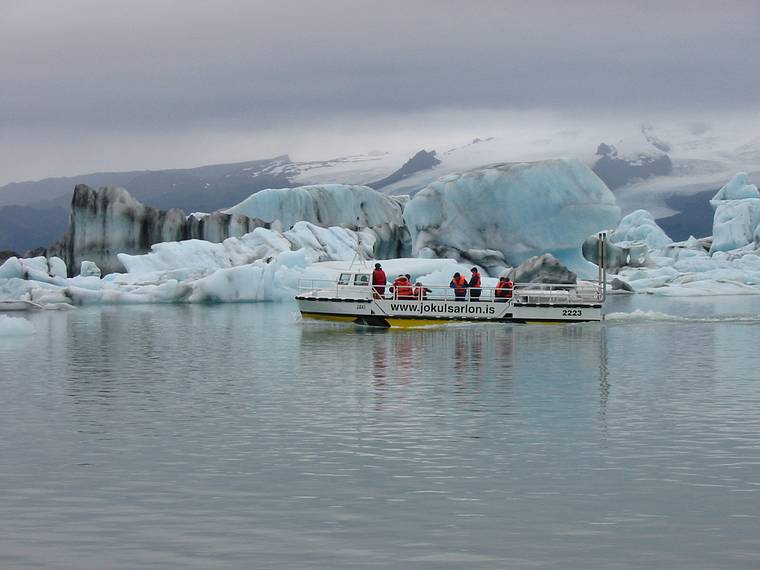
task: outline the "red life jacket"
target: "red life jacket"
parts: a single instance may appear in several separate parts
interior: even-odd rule
[[[461,274],[458,280],[453,278],[451,282],[455,285],[454,289],[455,295],[462,296],[466,294],[467,281]]]
[[[414,297],[417,299],[427,299],[427,288],[423,286],[419,286],[421,287],[415,287],[414,290]]]
[[[468,285],[472,288],[480,288],[481,284],[481,280],[479,272],[474,272]]]
[[[402,280],[397,280],[394,284],[396,288],[397,295],[399,299],[410,299],[414,298],[414,293],[412,284],[408,280],[404,279]]]
[[[496,288],[495,296],[499,297],[508,298],[512,298],[513,284],[509,279],[505,281],[499,281]]]

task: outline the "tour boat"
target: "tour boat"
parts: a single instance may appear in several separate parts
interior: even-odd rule
[[[500,295],[494,287],[479,287],[479,296],[471,295],[473,289],[466,289],[465,296],[457,296],[455,290],[448,286],[434,286],[423,284],[414,290],[414,294],[400,296],[397,288],[387,285],[380,291],[372,283],[372,272],[363,261],[359,270],[352,270],[354,263],[334,281],[301,280],[296,298],[302,317],[346,322],[377,327],[408,327],[462,321],[522,323],[572,323],[604,320],[602,309],[606,294],[606,233],[599,233],[597,254],[600,261],[597,281],[583,281],[573,284],[515,283],[506,298]]]
[[[350,322],[363,325],[386,327],[421,326],[446,322],[465,321],[532,323],[555,323],[597,321],[603,320],[604,288],[593,282],[582,282],[574,285],[558,284],[514,284],[511,298],[497,297],[495,288],[481,287],[480,298],[471,297],[469,293],[463,298],[456,298],[453,288],[426,285],[425,295],[419,295],[415,298],[398,298],[397,292],[389,292],[386,286],[383,296],[376,293],[371,283],[371,272],[366,270],[342,272],[337,281],[329,283],[305,280],[299,284],[299,294],[295,297],[303,318]]]

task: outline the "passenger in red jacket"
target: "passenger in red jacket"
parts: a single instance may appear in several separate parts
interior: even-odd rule
[[[397,298],[403,300],[407,300],[414,299],[414,289],[412,284],[410,280],[404,275],[400,276],[395,284],[396,288]]]
[[[427,293],[432,292],[429,288],[426,287],[419,281],[415,283],[414,290],[414,298],[416,299],[427,300]]]
[[[504,277],[500,277],[495,289],[495,296],[497,302],[506,302],[508,298],[512,298],[513,292],[513,282],[506,276],[502,276]]]
[[[387,282],[386,275],[382,268],[380,263],[376,263],[375,268],[372,274],[373,294],[374,298],[384,298],[385,294],[385,286]]]
[[[399,275],[394,281],[390,289],[393,294],[393,299],[404,299],[413,298],[413,287],[410,281],[406,277],[405,275]]]
[[[454,293],[456,301],[462,301],[466,300],[466,295],[468,284],[467,280],[463,277],[460,273],[456,272],[453,277],[451,281],[449,286],[454,289]]]

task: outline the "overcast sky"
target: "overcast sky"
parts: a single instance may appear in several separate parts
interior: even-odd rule
[[[483,135],[494,122],[525,113],[529,116],[638,117],[754,112],[759,108],[760,1],[540,1],[454,0],[421,1],[247,0],[0,0],[0,182],[101,170],[171,167],[260,158],[288,152],[295,158],[327,158],[336,153],[427,146],[446,137]]]

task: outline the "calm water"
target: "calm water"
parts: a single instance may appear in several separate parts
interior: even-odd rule
[[[715,303],[636,299],[648,310],[703,317],[689,320],[626,319],[597,324],[558,326],[463,325],[406,331],[377,331],[297,321],[293,305],[155,306],[89,308],[27,315],[38,331],[32,338],[0,339],[0,568],[100,569],[105,568],[605,568],[759,568],[760,552],[760,301],[737,297],[721,304],[719,312],[744,318],[714,319]],[[631,311],[629,299],[615,301],[612,311]]]

